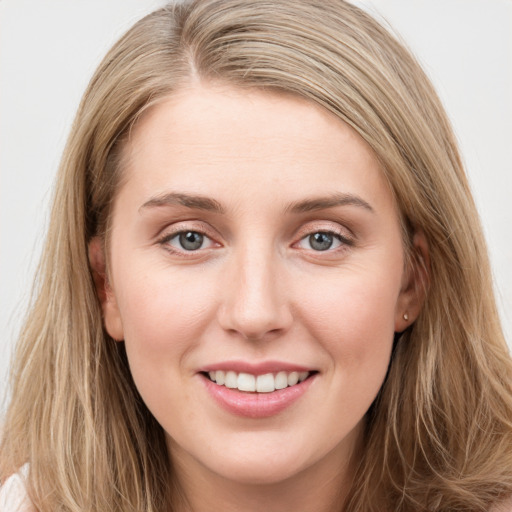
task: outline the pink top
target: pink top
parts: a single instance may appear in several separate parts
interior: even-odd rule
[[[0,512],[36,512],[36,510],[28,498],[25,487],[25,481],[28,470],[28,465],[26,464],[18,473],[10,476],[0,488]]]
[[[24,465],[18,474],[9,477],[0,488],[0,512],[37,512],[28,497],[25,488],[25,480],[28,469],[28,465]],[[494,508],[489,512],[512,512],[512,498]]]

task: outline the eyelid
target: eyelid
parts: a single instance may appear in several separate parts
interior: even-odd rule
[[[191,219],[189,220],[180,220],[168,224],[163,228],[159,232],[156,236],[156,238],[161,239],[168,236],[186,231],[194,231],[214,239],[220,238],[220,234],[208,224],[203,221],[195,219]]]
[[[331,234],[338,237],[345,243],[355,243],[356,238],[353,232],[348,227],[342,226],[339,223],[330,221],[318,221],[314,222],[309,222],[298,229],[294,238],[297,240],[301,240],[306,237],[319,232]]]

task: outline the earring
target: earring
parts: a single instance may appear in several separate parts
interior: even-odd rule
[[[409,320],[409,317],[407,313],[404,313],[403,316],[404,320],[407,321]]]

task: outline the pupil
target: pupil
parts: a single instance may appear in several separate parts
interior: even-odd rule
[[[333,236],[326,233],[317,233],[310,235],[309,240],[311,247],[315,250],[319,251],[323,251],[327,250],[332,246],[333,240]]]
[[[203,241],[203,237],[200,233],[194,232],[184,232],[179,235],[179,240],[181,245],[185,250],[189,250],[191,251],[199,249],[202,245]]]

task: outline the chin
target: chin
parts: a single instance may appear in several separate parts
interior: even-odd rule
[[[210,469],[225,479],[244,485],[269,485],[278,484],[290,479],[299,474],[304,469],[295,461],[293,464],[283,460],[279,461],[276,457],[268,456],[266,458],[262,458],[255,460],[243,457],[239,457],[235,460],[226,460],[217,466]]]

